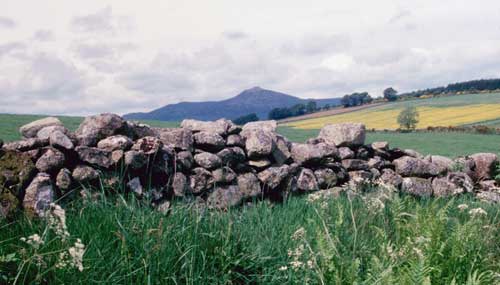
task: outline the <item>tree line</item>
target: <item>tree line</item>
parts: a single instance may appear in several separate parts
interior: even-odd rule
[[[309,114],[317,111],[321,109],[317,107],[317,103],[314,101],[310,101],[305,104],[300,103],[289,107],[275,108],[270,111],[268,117],[271,120],[277,120],[284,119],[290,117],[298,116],[306,114]]]
[[[431,88],[420,90],[404,93],[400,95],[401,98],[410,97],[420,97],[424,95],[435,95],[451,93],[466,92],[471,92],[469,93],[484,91],[492,91],[500,89],[500,79],[479,79],[481,80],[476,80],[461,82],[454,83],[439,87]]]

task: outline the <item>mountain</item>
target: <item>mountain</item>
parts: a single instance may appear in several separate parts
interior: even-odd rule
[[[305,103],[312,100],[316,102],[319,107],[328,104],[332,106],[340,104],[340,98],[322,99],[302,99],[297,97],[282,93],[264,89],[259,87],[255,87],[244,91],[234,97],[220,101],[194,102],[183,102],[175,104],[170,104],[147,113],[133,113],[124,115],[125,119],[143,120],[177,121],[188,118],[202,120],[215,120],[221,118],[233,119],[251,113],[256,113],[260,119],[267,119],[269,111],[274,108],[281,107],[289,107],[296,104]]]

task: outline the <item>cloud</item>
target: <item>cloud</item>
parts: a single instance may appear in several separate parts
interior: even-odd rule
[[[0,15],[0,28],[3,28],[12,29],[16,27],[16,23],[12,19],[5,17],[1,17]]]
[[[33,38],[36,41],[44,42],[53,41],[55,37],[53,32],[49,30],[45,30],[41,29],[43,30],[38,30],[34,33]]]
[[[328,35],[320,34],[308,34],[303,36],[298,40],[292,41],[287,43],[282,46],[282,51],[288,53],[302,55],[321,55],[321,54],[337,52],[347,50],[351,45],[351,40],[349,36],[344,34],[332,34]]]
[[[407,10],[400,10],[394,15],[390,18],[388,22],[391,24],[393,24],[397,22],[401,21],[407,18],[412,16],[412,15],[411,11]]]
[[[74,17],[72,20],[71,24],[74,31],[87,33],[112,32],[114,29],[112,21],[112,11],[111,6],[107,6],[101,10],[89,15]]]
[[[22,51],[25,49],[25,45],[23,43],[19,42],[12,42],[1,45],[0,46],[0,58],[3,56],[13,52]]]
[[[245,39],[249,37],[249,35],[241,31],[227,31],[223,33],[223,35],[224,37],[230,40],[238,40]]]

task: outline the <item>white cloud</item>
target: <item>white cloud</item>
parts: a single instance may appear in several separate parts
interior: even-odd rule
[[[312,5],[303,1],[286,0],[266,1],[262,0],[248,1],[231,0],[211,1],[182,0],[160,1],[146,5],[137,2],[113,0],[93,0],[78,2],[55,0],[49,4],[24,0],[7,0],[6,11],[0,18],[0,112],[68,114],[86,114],[107,111],[121,113],[146,110],[181,101],[218,100],[233,96],[245,88],[259,86],[303,97],[338,97],[356,91],[368,91],[377,96],[388,86],[395,86],[401,92],[463,80],[500,76],[500,40],[498,36],[499,1],[487,0],[480,6],[465,0],[409,1],[382,0],[370,2],[355,0],[349,2],[319,1]],[[54,17],[47,5],[58,8],[58,17]]]

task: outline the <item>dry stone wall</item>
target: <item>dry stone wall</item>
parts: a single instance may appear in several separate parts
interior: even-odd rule
[[[140,198],[147,198],[160,209],[166,209],[173,198],[194,201],[210,208],[224,209],[257,199],[268,199],[279,201],[294,193],[309,193],[346,185],[351,189],[366,183],[383,185],[391,189],[419,197],[450,196],[471,193],[493,202],[500,202],[500,189],[494,177],[498,161],[497,154],[481,153],[455,159],[435,155],[423,156],[416,151],[393,148],[386,142],[365,143],[365,126],[356,123],[326,125],[317,138],[310,138],[306,143],[294,143],[276,133],[276,121],[253,122],[240,127],[225,119],[209,122],[185,119],[179,128],[153,128],[143,124],[127,121],[115,114],[102,114],[85,118],[75,133],[70,131],[56,118],[51,117],[35,121],[20,128],[23,140],[0,145],[0,215],[7,218],[20,209],[33,216],[42,216],[50,203],[82,186],[105,185],[111,189],[121,189]]]

